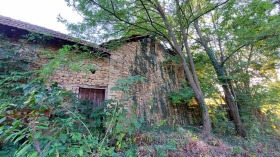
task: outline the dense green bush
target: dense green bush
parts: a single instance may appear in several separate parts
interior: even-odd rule
[[[112,155],[114,152],[129,148],[133,145],[133,141],[130,137],[135,130],[142,125],[134,118],[127,119],[123,105],[120,101],[109,100],[100,108],[92,112],[71,92],[63,90],[55,84],[48,87],[36,80],[31,83],[23,85],[25,93],[13,98],[18,103],[14,104],[11,100],[7,99],[3,101],[5,105],[1,105],[1,138],[5,144],[9,144],[9,147],[1,148],[12,155],[21,156],[53,156],[57,155],[64,156],[91,156],[98,153],[101,156]],[[14,111],[27,108],[32,112],[17,117],[11,114],[4,114],[8,107]],[[41,111],[50,111],[47,114]],[[102,116],[103,120],[99,120]],[[15,153],[12,150],[17,150]]]
[[[0,61],[0,104],[0,140],[0,156],[11,156],[95,156],[93,155],[105,156],[112,155],[118,152],[126,151],[131,154],[135,148],[132,136],[136,129],[140,128],[141,124],[132,113],[128,119],[124,108],[125,100],[108,100],[100,107],[93,111],[87,101],[81,100],[74,93],[64,90],[55,83],[50,85],[47,84],[43,76],[48,76],[54,69],[63,67],[67,64],[72,65],[71,60],[79,58],[83,58],[87,56],[86,54],[76,57],[71,54],[73,47],[67,46],[60,50],[56,56],[52,59],[48,65],[43,65],[42,69],[37,70],[33,68],[34,64],[32,56],[29,56],[28,49],[22,46],[25,42],[31,42],[27,40],[16,43],[12,43],[7,39],[1,38],[3,41],[0,48],[1,54]],[[118,86],[114,90],[120,90],[126,93],[131,85],[139,80],[132,77],[120,80]],[[70,57],[69,61],[65,62],[65,57]],[[38,37],[27,36],[33,40]],[[20,54],[19,50],[25,53]],[[60,63],[63,59],[64,63]],[[86,66],[81,68],[88,68]]]

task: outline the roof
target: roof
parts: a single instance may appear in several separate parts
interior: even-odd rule
[[[59,32],[39,26],[35,25],[25,22],[0,15],[0,24],[16,28],[28,31],[28,32],[32,32],[41,34],[48,35],[54,38],[61,39],[67,41],[81,44],[87,46],[91,47],[100,52],[108,53],[108,50],[101,48],[90,42],[84,41],[85,40],[80,40],[76,38],[70,36]]]
[[[134,42],[145,38],[149,38],[152,36],[150,35],[142,35],[136,34],[128,37],[124,37],[117,39],[113,39],[108,41],[101,44],[100,43],[100,47],[109,48],[111,47],[107,45],[110,45],[110,43],[118,43],[122,44],[130,42]]]
[[[99,46],[93,43],[75,38],[71,36],[43,27],[32,24],[18,20],[7,17],[0,15],[0,25],[1,26],[2,25],[11,27],[30,32],[32,32],[47,35],[52,37],[56,39],[61,39],[59,40],[67,41],[72,43],[76,43],[90,47],[94,49],[93,53],[96,52],[102,56],[110,56],[109,50],[107,49],[109,44],[109,43],[116,42],[122,43],[133,42],[146,38],[150,38],[152,36],[150,35],[144,35],[136,34],[129,37],[123,37],[119,39],[110,40],[110,41],[103,43]],[[0,28],[0,32],[1,30],[2,32],[1,27]]]
[[[125,43],[138,41],[146,38],[153,38],[153,36],[151,35],[146,35],[134,34],[134,35],[127,37],[123,37],[118,39],[114,39],[107,42],[101,44],[100,47],[109,48],[110,48],[110,43],[114,43],[117,42],[115,43],[125,44]],[[158,41],[159,48],[163,50],[165,52],[173,56],[177,55],[176,54],[176,52],[171,49],[167,48],[162,44],[159,42]]]

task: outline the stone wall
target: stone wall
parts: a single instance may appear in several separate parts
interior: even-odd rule
[[[110,52],[111,56],[106,58],[96,59],[87,59],[82,61],[85,63],[90,63],[98,67],[94,74],[81,72],[70,72],[67,68],[62,70],[57,70],[49,79],[50,82],[56,82],[61,86],[78,94],[80,88],[91,88],[106,89],[106,99],[123,99],[125,96],[122,92],[109,90],[115,86],[117,80],[121,78],[125,78],[131,75],[140,75],[145,78],[145,82],[136,84],[132,90],[132,99],[127,103],[126,108],[132,112],[132,107],[138,118],[143,117],[147,123],[151,125],[162,123],[164,121],[169,124],[177,124],[186,125],[191,123],[195,123],[197,111],[192,110],[186,105],[179,106],[171,104],[168,100],[168,93],[179,90],[181,83],[184,83],[184,73],[180,65],[167,65],[162,62],[170,55],[154,40],[149,38],[145,38],[140,40],[128,42],[125,44]],[[56,53],[56,51],[63,46],[44,45],[44,46],[30,44],[29,47],[33,47],[32,53],[37,57],[36,62],[41,63],[48,63],[49,59],[43,58],[42,59],[40,51],[43,50],[47,50]]]
[[[184,83],[184,73],[182,67],[179,65],[165,65],[163,62],[169,55],[155,40],[146,38],[136,42],[129,43],[121,47],[116,51],[111,52],[111,69],[118,70],[114,73],[110,73],[110,82],[109,87],[114,86],[114,81],[121,77],[126,77],[127,75],[140,75],[146,78],[144,83],[139,83],[133,87],[132,99],[130,105],[135,107],[137,116],[145,119],[145,121],[152,125],[154,124],[158,124],[164,120],[169,124],[179,124],[184,125],[194,123],[195,119],[193,115],[187,105],[183,106],[178,106],[171,104],[168,100],[168,93],[179,90],[181,83]]]
[[[56,71],[55,74],[50,77],[51,82],[56,82],[61,86],[68,90],[72,90],[74,92],[78,94],[79,90],[79,87],[86,88],[102,88],[107,89],[109,83],[110,63],[110,59],[108,58],[102,58],[104,59],[86,60],[82,61],[85,63],[90,63],[96,66],[97,68],[96,72],[93,74],[90,72],[71,72],[67,69],[59,70]]]
[[[85,60],[84,62],[90,63],[98,67],[97,71],[93,74],[80,72],[71,72],[64,70],[57,71],[51,78],[51,82],[56,82],[63,87],[76,93],[78,93],[80,87],[85,88],[97,88],[106,89],[106,99],[122,99],[126,97],[122,92],[109,90],[116,85],[116,81],[121,78],[125,78],[131,75],[140,75],[145,78],[145,82],[136,84],[132,90],[132,99],[127,103],[126,107],[131,113],[133,107],[138,118],[143,117],[147,123],[151,125],[158,124],[164,121],[169,124],[177,124],[186,125],[195,122],[194,113],[189,109],[187,105],[181,106],[171,104],[168,100],[168,93],[179,90],[181,83],[184,83],[184,73],[182,68],[178,65],[164,65],[163,61],[169,55],[155,40],[147,38],[136,41],[127,43],[110,52],[111,54],[110,58],[97,59],[91,60]]]

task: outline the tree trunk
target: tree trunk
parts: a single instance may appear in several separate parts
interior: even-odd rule
[[[235,128],[237,132],[241,137],[245,137],[247,135],[246,134],[242,121],[241,121],[238,109],[238,107],[235,101],[234,95],[231,91],[230,87],[230,83],[228,79],[227,78],[224,67],[220,65],[213,51],[209,48],[207,43],[202,34],[198,25],[198,23],[197,19],[194,23],[195,28],[198,35],[200,39],[200,42],[209,57],[214,68],[217,76],[222,85],[223,90],[225,95],[225,99],[230,111],[230,114],[233,119],[235,126]]]
[[[209,133],[211,132],[211,122],[207,106],[205,102],[205,100],[204,96],[202,92],[198,92],[200,93],[196,93],[195,96],[196,99],[202,110],[203,127],[203,130]]]
[[[168,31],[168,33],[171,39],[172,43],[170,43],[174,48],[178,54],[182,62],[182,64],[185,74],[186,77],[189,82],[189,83],[195,94],[195,97],[199,104],[202,110],[203,126],[203,130],[210,133],[211,131],[211,122],[210,118],[203,93],[200,89],[201,89],[199,84],[196,84],[194,77],[188,66],[188,64],[185,58],[185,55],[183,54],[181,49],[178,43],[178,41],[172,28],[170,24],[166,18],[165,13],[158,1],[156,1],[156,8],[158,11]]]
[[[228,85],[222,85],[223,90],[225,95],[225,99],[230,111],[230,114],[233,119],[238,136],[239,134],[242,137],[246,137],[246,133],[244,129],[243,124],[240,118],[238,108],[230,89]]]
[[[194,92],[195,96],[196,99],[201,108],[202,112],[203,124],[203,130],[207,132],[211,132],[211,122],[210,117],[208,111],[208,109],[206,105],[204,96],[202,91],[197,86],[189,69],[186,61],[182,53],[179,53],[180,58],[182,62],[183,67],[185,74],[186,77],[189,82],[190,85]]]

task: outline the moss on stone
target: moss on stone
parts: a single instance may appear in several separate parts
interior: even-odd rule
[[[151,113],[158,112],[159,111],[158,102],[158,97],[157,99],[158,91],[157,90],[153,90],[152,93],[152,100]]]
[[[145,37],[145,39],[143,39],[140,41],[141,45],[141,57],[147,61],[148,62],[151,69],[155,70],[157,66],[156,62],[156,58],[157,56],[155,50],[155,43],[152,43],[152,41],[155,42],[154,40],[151,40],[150,47],[150,54],[148,54],[148,41]]]
[[[159,99],[160,107],[161,105],[162,114],[164,118],[167,118],[167,114],[166,101],[162,98],[164,97],[160,97]]]
[[[157,56],[157,53],[155,51],[155,46],[156,42],[155,37],[152,36],[150,39],[150,53],[153,55]]]
[[[132,99],[133,103],[137,106],[138,104],[136,92],[137,91],[133,90],[132,95]]]
[[[134,70],[133,70],[136,76],[137,75],[146,76],[146,75],[148,71],[148,69],[145,61],[143,61],[142,56],[137,54],[136,54],[134,58]]]

